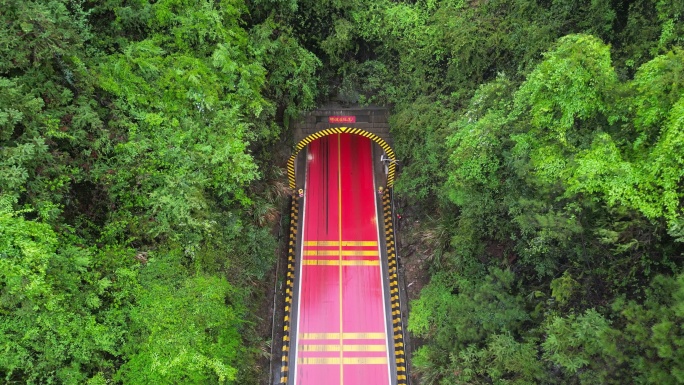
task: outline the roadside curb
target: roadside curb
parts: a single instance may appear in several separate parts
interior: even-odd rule
[[[384,193],[382,198],[383,202],[384,222],[387,252],[391,307],[392,313],[394,348],[397,371],[397,385],[408,385],[408,375],[407,370],[402,317],[400,301],[399,283],[398,276],[398,264],[394,239],[393,216],[391,201],[390,187]]]
[[[287,255],[288,259],[286,274],[285,293],[285,307],[283,329],[282,358],[280,384],[287,385],[289,374],[289,367],[290,339],[291,324],[290,326],[294,286],[295,263],[297,230],[299,207],[299,198],[295,195],[291,197],[290,224],[288,247],[288,251]]]

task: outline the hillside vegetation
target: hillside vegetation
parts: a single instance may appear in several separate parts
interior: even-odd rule
[[[684,3],[678,0],[106,0],[0,0],[0,379],[9,384],[252,384],[268,375],[261,363],[271,337],[258,332],[268,273],[274,267],[277,238],[273,235],[287,190],[282,167],[290,142],[290,124],[300,113],[334,98],[343,103],[390,105],[392,133],[402,167],[395,193],[412,210],[404,215],[417,225],[408,229],[425,242],[430,281],[411,305],[408,329],[421,342],[411,362],[416,384],[684,384]]]

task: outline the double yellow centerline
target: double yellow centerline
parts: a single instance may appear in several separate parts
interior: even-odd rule
[[[343,369],[344,365],[343,352],[343,322],[342,287],[343,283],[342,278],[342,266],[343,268],[342,258],[342,205],[341,157],[341,134],[338,134],[337,147],[338,145],[338,221],[339,243],[338,247],[339,251],[339,309],[340,335],[339,341],[340,349],[340,354],[339,358],[340,370],[340,385],[344,384],[344,373]]]

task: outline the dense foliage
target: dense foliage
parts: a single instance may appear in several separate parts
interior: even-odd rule
[[[422,224],[407,231],[422,232],[430,253],[430,282],[411,306],[409,329],[425,343],[413,354],[413,372],[423,384],[563,384],[684,383],[684,246],[684,3],[676,0],[414,0],[157,0],[0,0],[0,376],[7,383],[165,384],[254,383],[265,370],[256,363],[266,338],[255,331],[260,284],[273,264],[276,241],[271,233],[284,189],[282,172],[275,166],[292,118],[331,97],[346,103],[391,105],[393,138],[402,167],[397,193],[413,209],[405,214]]]
[[[317,60],[286,34],[275,35],[273,22],[246,25],[247,6],[240,1],[67,1],[0,1],[0,16],[0,377],[4,383],[79,384],[250,383],[262,374],[257,360],[269,336],[258,336],[254,328],[261,290],[257,283],[274,264],[275,240],[271,233],[284,190],[279,170],[271,165],[282,126],[276,123],[277,112],[281,121],[314,104]],[[306,58],[288,63],[276,62],[274,55],[284,52]]]
[[[675,0],[597,1],[554,0],[550,1],[500,0],[338,1],[277,3],[272,10],[301,34],[302,43],[321,58],[328,91],[343,101],[392,105],[392,133],[402,166],[397,192],[408,205],[404,216],[424,223],[408,228],[426,243],[431,279],[418,300],[412,302],[408,329],[424,343],[413,355],[413,372],[422,384],[613,384],[636,383],[671,384],[684,382],[683,352],[684,234],[684,5]]]

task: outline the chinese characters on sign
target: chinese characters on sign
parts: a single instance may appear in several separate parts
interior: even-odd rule
[[[356,121],[356,116],[329,116],[329,123],[355,123]]]

